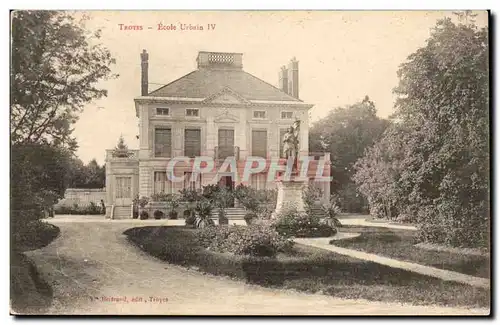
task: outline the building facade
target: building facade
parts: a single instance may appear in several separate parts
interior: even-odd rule
[[[260,189],[276,188],[275,179],[268,178],[269,166],[260,173],[253,175],[246,181],[229,171],[223,171],[219,168],[227,157],[234,157],[241,172],[248,157],[263,157],[268,162],[283,156],[281,140],[288,127],[296,120],[301,120],[300,136],[300,155],[309,156],[308,145],[309,109],[313,107],[299,99],[299,79],[298,60],[293,59],[279,70],[279,88],[243,71],[243,55],[239,53],[199,52],[196,61],[198,66],[196,70],[152,92],[148,92],[148,53],[144,50],[141,54],[141,96],[135,99],[136,116],[139,120],[139,149],[118,153],[114,150],[106,150],[106,201],[107,211],[114,211],[114,217],[129,217],[133,198],[137,195],[150,197],[154,193],[173,193],[185,188],[200,188],[205,185],[216,183],[232,188],[241,183]],[[215,165],[212,172],[192,175],[192,165],[199,156],[214,158]],[[188,157],[175,165],[175,174],[185,178],[180,182],[172,182],[166,165],[177,157]],[[323,189],[326,198],[329,194],[329,183],[315,184]],[[317,160],[312,163],[308,175],[315,175],[318,164]],[[330,168],[326,166],[324,175],[329,175]]]

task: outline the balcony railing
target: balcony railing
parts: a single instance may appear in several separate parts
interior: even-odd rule
[[[139,150],[121,150],[110,149],[106,150],[106,160],[115,159],[134,159],[134,160],[138,159],[139,155]]]
[[[235,157],[236,160],[240,160],[239,159],[240,148],[237,146],[226,146],[228,147],[222,146],[216,146],[214,149],[214,157],[219,160],[224,160],[228,157]]]

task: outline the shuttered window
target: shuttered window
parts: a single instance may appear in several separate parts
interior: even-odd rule
[[[218,157],[216,157],[220,159],[224,159],[226,158],[234,155],[234,130],[223,129],[219,129],[218,134]]]
[[[156,115],[163,115],[167,116],[170,115],[169,112],[169,108],[156,108]]]
[[[159,128],[155,129],[154,141],[155,145],[155,157],[171,157],[171,129],[169,128]]]
[[[155,194],[162,193],[170,194],[171,192],[171,182],[167,179],[167,175],[166,172],[155,172],[154,175],[154,192]]]
[[[279,138],[279,146],[280,158],[284,158],[283,145],[283,140],[284,136],[287,131],[286,129],[280,129]]]
[[[197,174],[197,177],[195,178],[193,177],[193,173],[191,172],[184,172],[184,188],[192,190],[200,189],[201,187],[201,174]]]
[[[267,131],[265,130],[252,130],[252,156],[256,156],[260,157],[267,158]]]
[[[185,156],[189,157],[193,157],[200,156],[201,148],[201,130],[199,129],[185,129],[185,133],[184,152]]]
[[[292,119],[293,117],[293,112],[287,111],[282,111],[281,114],[281,119]]]
[[[190,108],[186,109],[186,116],[193,117],[199,117],[199,110],[197,109],[188,109]]]
[[[257,119],[265,119],[266,117],[266,111],[254,111],[253,113],[253,117]]]
[[[259,174],[255,174],[251,176],[251,187],[258,190],[262,190],[266,189],[266,184],[267,176],[265,173],[261,173]]]
[[[131,177],[116,177],[116,198],[131,198]]]

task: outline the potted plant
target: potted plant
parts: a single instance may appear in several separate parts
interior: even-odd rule
[[[139,216],[139,195],[136,195],[133,200],[133,219],[137,219]]]
[[[185,202],[188,204],[186,205],[188,214],[189,215],[185,216],[185,221],[186,225],[190,226],[194,225],[194,223],[196,218],[195,214],[196,202],[201,199],[201,195],[198,191],[191,189],[183,189],[179,191],[180,195],[180,200]]]
[[[236,195],[237,199],[247,212],[244,217],[244,219],[247,224],[248,225],[252,223],[254,219],[258,218],[260,211],[262,207],[262,198],[258,191],[250,187],[243,185],[239,185],[236,189]]]
[[[195,222],[194,224],[196,228],[204,228],[213,225],[215,225],[214,221],[211,218],[211,214],[213,207],[212,208],[212,203],[211,201],[204,198],[196,202],[195,213],[196,211],[196,217]]]
[[[142,197],[138,199],[139,211],[139,216],[141,220],[144,220],[149,218],[149,214],[146,210],[145,208],[146,206],[149,202],[149,198],[145,196],[142,196]]]
[[[178,195],[174,194],[170,194],[168,197],[167,201],[170,209],[168,216],[169,216],[169,219],[177,219],[178,215],[178,213],[176,209],[178,208],[180,204],[180,200]]]
[[[169,194],[163,193],[165,192],[159,192],[161,193],[156,193],[151,196],[151,201],[156,202],[167,202],[169,198]]]
[[[328,202],[321,205],[321,209],[322,211],[325,215],[324,223],[335,229],[341,227],[342,227],[342,225],[338,218],[339,213],[340,214],[341,210],[337,204],[338,199],[336,195],[331,195]]]
[[[164,218],[164,213],[160,210],[156,210],[153,215],[154,217],[154,219],[159,220]]]
[[[234,201],[234,197],[233,192],[225,188],[221,188],[220,190],[215,193],[214,198],[215,205],[216,205],[219,211],[218,216],[219,214],[219,220],[218,218],[219,225],[226,225],[230,222],[229,221],[227,217],[226,208]]]

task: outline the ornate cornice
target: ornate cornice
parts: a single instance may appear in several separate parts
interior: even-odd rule
[[[137,110],[137,104],[149,104],[153,103],[172,104],[195,104],[199,107],[269,107],[292,108],[309,109],[313,107],[313,104],[308,104],[301,102],[296,102],[292,101],[288,102],[280,101],[260,101],[256,102],[251,100],[246,103],[219,103],[203,102],[206,100],[203,98],[187,98],[165,97],[138,97],[134,99],[136,106]]]

